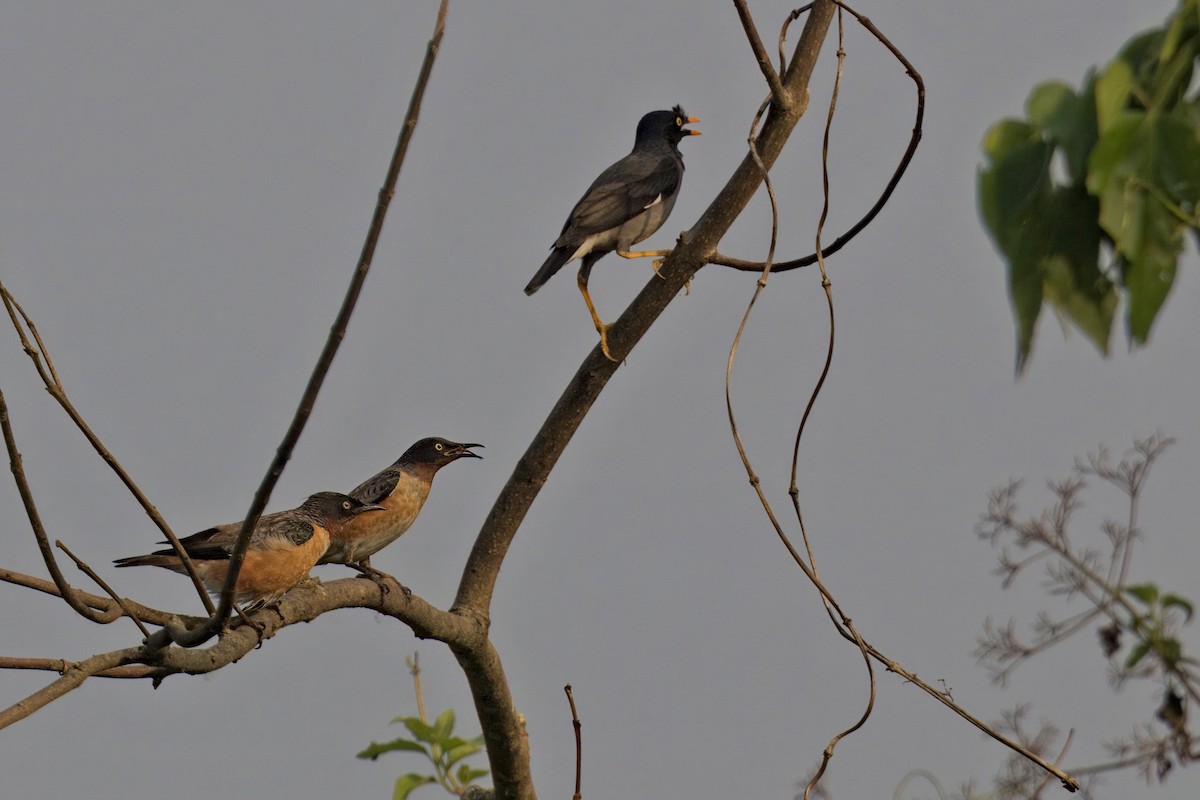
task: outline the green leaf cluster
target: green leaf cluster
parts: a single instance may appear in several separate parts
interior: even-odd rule
[[[1138,601],[1146,610],[1132,615],[1127,627],[1136,636],[1136,642],[1125,660],[1124,669],[1131,670],[1151,654],[1161,663],[1164,672],[1170,673],[1176,669],[1183,654],[1182,643],[1171,632],[1174,626],[1168,622],[1169,612],[1175,609],[1183,613],[1185,624],[1191,620],[1194,610],[1192,603],[1182,596],[1171,593],[1161,593],[1154,583],[1126,586],[1123,591]]]
[[[1200,234],[1200,90],[1193,88],[1193,76],[1200,53],[1200,0],[1183,0],[1164,25],[1133,37],[1099,73],[1089,70],[1078,90],[1055,80],[1035,87],[1026,101],[1026,119],[1006,118],[991,126],[981,143],[987,161],[977,176],[981,217],[1008,267],[1010,298],[1016,323],[1018,372],[1022,371],[1031,352],[1036,322],[1044,303],[1091,340],[1105,356],[1108,352],[1111,327],[1119,297],[1125,302],[1127,336],[1133,345],[1144,345],[1173,284],[1185,233]]]
[[[423,785],[437,783],[452,794],[459,795],[475,780],[488,774],[487,770],[472,768],[464,759],[479,752],[483,745],[483,736],[466,739],[453,735],[455,715],[451,708],[440,714],[431,725],[418,717],[398,717],[391,720],[391,724],[402,723],[407,730],[407,735],[388,742],[378,743],[374,742],[357,754],[358,758],[374,760],[385,752],[400,751],[422,754],[431,764],[435,774],[408,773],[397,778],[393,791],[393,800],[406,800],[412,791]]]

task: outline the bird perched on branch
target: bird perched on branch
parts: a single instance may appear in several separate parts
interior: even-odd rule
[[[370,565],[370,557],[405,533],[416,520],[429,494],[434,476],[441,468],[462,458],[482,458],[469,450],[483,445],[472,443],[459,443],[436,437],[420,439],[408,448],[397,461],[351,491],[350,495],[362,503],[376,504],[384,510],[352,519],[331,534],[330,545],[318,562],[344,564],[377,579],[381,574]]]
[[[329,545],[331,535],[340,532],[342,526],[362,513],[381,510],[382,506],[371,504],[336,492],[320,492],[309,497],[297,508],[262,516],[255,527],[235,584],[235,602],[259,605],[277,601],[287,591],[305,578]],[[239,522],[213,527],[184,538],[180,542],[207,589],[214,594],[219,593],[224,583],[232,552],[243,523]],[[117,567],[157,566],[182,574],[187,572],[174,549],[163,549],[149,554],[118,559],[114,562]]]
[[[696,130],[686,129],[683,125],[701,121],[687,115],[679,105],[670,110],[654,111],[643,116],[639,122],[632,152],[603,171],[571,211],[561,233],[552,246],[552,252],[524,290],[527,295],[533,294],[564,265],[576,259],[582,259],[577,282],[601,339],[602,353],[611,360],[606,334],[608,326],[599,319],[587,287],[590,271],[597,260],[611,251],[626,258],[665,257],[671,250],[631,251],[631,247],[649,237],[661,227],[673,209],[684,171],[682,157],[677,145],[684,137],[701,134]]]

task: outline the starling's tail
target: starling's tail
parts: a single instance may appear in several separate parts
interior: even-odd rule
[[[575,248],[561,247],[555,247],[549,256],[526,287],[524,292],[528,295],[532,295],[558,271],[563,266],[570,261]]]
[[[145,566],[158,566],[176,572],[185,572],[177,556],[160,553],[122,558],[114,561],[115,566],[120,567]]]

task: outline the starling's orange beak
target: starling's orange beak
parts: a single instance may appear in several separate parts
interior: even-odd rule
[[[701,135],[701,132],[697,130],[683,129],[682,132],[688,135]],[[687,117],[685,121],[688,124],[694,123],[698,123],[701,121],[699,118],[691,117]]]

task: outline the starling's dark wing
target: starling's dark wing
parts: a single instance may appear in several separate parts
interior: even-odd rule
[[[273,545],[287,540],[294,545],[300,545],[309,541],[315,533],[314,521],[308,516],[295,510],[291,510],[262,517],[251,536],[250,546],[255,549],[271,549]]]
[[[297,545],[307,542],[314,532],[311,520],[305,515],[293,510],[264,515],[260,518],[250,538],[250,547],[254,549],[270,549],[272,540],[281,541],[286,539]],[[201,559],[227,559],[235,545],[243,523],[239,522],[217,526],[191,535],[179,540],[190,557]],[[171,554],[173,550],[156,551],[156,554]]]
[[[237,524],[226,524],[204,530],[180,539],[180,543],[189,556],[196,558],[228,558],[241,526]],[[173,548],[155,552],[155,554],[174,554]]]
[[[357,487],[349,493],[351,497],[365,504],[376,504],[388,497],[397,486],[401,472],[397,467],[391,467],[380,472]]]
[[[670,154],[633,152],[608,168],[598,177],[572,211],[555,246],[562,246],[581,242],[588,236],[617,228],[651,206],[674,194],[678,189],[682,175],[682,164]]]

